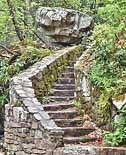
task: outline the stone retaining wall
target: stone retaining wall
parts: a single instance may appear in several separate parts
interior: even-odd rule
[[[124,147],[102,147],[90,146],[74,145],[68,145],[61,149],[61,148],[56,150],[54,153],[54,155],[126,155],[126,148]]]
[[[8,155],[52,155],[54,150],[58,147],[63,146],[63,132],[55,123],[43,109],[43,107],[36,97],[44,96],[50,88],[53,82],[56,81],[59,75],[70,62],[71,61],[80,55],[81,52],[80,47],[75,46],[63,50],[57,51],[54,55],[46,57],[42,61],[35,64],[31,67],[19,75],[11,79],[9,84],[10,90],[10,104],[6,105],[5,110],[5,145],[6,151]]]

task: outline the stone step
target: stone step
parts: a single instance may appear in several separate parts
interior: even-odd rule
[[[62,77],[58,79],[57,83],[62,84],[75,84],[75,79],[73,78],[62,78]]]
[[[74,67],[68,66],[66,69],[66,71],[70,72],[74,72]]]
[[[82,122],[83,122],[81,118],[76,118],[72,119],[54,119],[54,120],[57,125],[57,126],[62,127],[69,127],[67,126],[72,127],[78,127],[82,126]]]
[[[75,90],[63,90],[53,89],[51,90],[52,94],[52,95],[59,96],[74,96],[74,94]]]
[[[74,72],[64,72],[66,73],[62,73],[62,77],[67,78],[74,78]]]
[[[62,90],[66,90],[64,89],[68,90],[73,89],[75,90],[75,84],[56,84],[58,83],[54,84],[53,88],[55,89]]]
[[[66,137],[69,136],[74,136],[74,137],[87,135],[88,134],[96,130],[92,128],[78,127],[64,127],[66,128],[62,128],[64,132],[64,134]]]
[[[69,110],[55,111],[47,111],[47,112],[49,115],[51,119],[68,119],[76,117],[77,113],[77,111],[73,109],[74,110]]]
[[[70,61],[69,67],[70,66],[74,66],[74,64],[75,64],[77,60],[76,61],[74,60],[75,61]]]
[[[78,137],[64,137],[63,139],[65,144],[76,144],[81,143],[92,142],[96,140],[96,138],[92,138],[85,136],[80,136]]]
[[[50,104],[52,103],[48,104],[44,104],[43,107],[45,111],[53,111],[66,109],[72,107],[74,107],[74,104],[70,103],[64,103],[60,102],[62,103],[54,103]]]
[[[60,101],[69,101],[74,99],[74,96],[49,96],[51,102]]]

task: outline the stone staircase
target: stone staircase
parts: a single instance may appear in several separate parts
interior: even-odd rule
[[[62,128],[64,132],[64,143],[67,144],[77,144],[86,142],[90,142],[95,140],[95,138],[92,138],[88,137],[88,133],[89,134],[95,130],[94,128],[87,128],[83,127],[83,117],[79,115],[78,111],[75,106],[71,101],[72,100],[74,100],[75,85],[74,72],[74,65],[75,61],[73,61],[66,69],[59,78],[58,81],[55,82],[53,86],[50,94],[49,97],[50,102],[47,104],[45,104],[43,105],[44,109],[50,116],[55,122],[57,125],[58,126]]]

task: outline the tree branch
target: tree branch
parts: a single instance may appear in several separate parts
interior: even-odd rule
[[[1,44],[0,43],[0,47],[6,51],[10,54],[13,54],[8,48]]]
[[[45,44],[47,48],[51,48],[51,45],[39,36],[35,31],[36,30],[34,30],[31,28],[30,27],[31,32],[41,41]],[[21,20],[25,23],[23,24],[29,28],[29,26],[26,22],[25,20]]]
[[[20,53],[16,53],[16,54],[12,56],[9,60],[8,64],[10,65],[15,62],[15,61],[21,54]]]

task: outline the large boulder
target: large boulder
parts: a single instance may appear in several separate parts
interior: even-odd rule
[[[82,38],[88,35],[93,26],[93,18],[86,14],[73,10],[61,8],[54,8],[46,7],[42,7],[38,9],[36,15],[36,20],[42,28],[43,29],[46,36],[50,36],[56,40],[57,42],[64,43],[76,43],[80,42]]]

